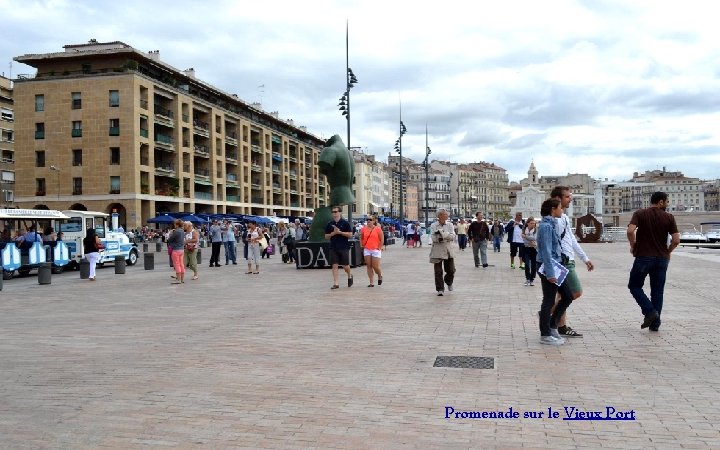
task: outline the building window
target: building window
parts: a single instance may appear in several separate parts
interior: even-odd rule
[[[75,166],[82,166],[82,149],[73,149],[72,152],[72,165]]]
[[[45,167],[45,151],[36,151],[36,158],[35,167]]]
[[[74,177],[73,180],[73,184],[72,195],[81,195],[82,193],[82,178],[78,177]]]
[[[44,111],[44,95],[36,95],[35,98],[35,110],[36,112],[40,112]]]
[[[35,138],[36,139],[44,139],[45,132],[44,123],[36,123]]]
[[[119,107],[120,99],[118,90],[110,90],[109,93],[109,106],[112,107]]]
[[[38,196],[45,196],[46,194],[46,187],[45,178],[36,178],[36,191],[35,195]]]
[[[118,176],[111,176],[110,179],[110,194],[120,194],[120,177]]]
[[[82,137],[82,121],[73,121],[72,124],[72,134],[71,132],[72,137]]]
[[[82,102],[81,93],[79,92],[73,92],[72,94],[71,92],[72,105],[72,109],[81,109],[82,107]]]
[[[82,63],[81,68],[83,74],[87,74],[91,73],[92,67],[90,64],[83,64]]]
[[[119,165],[120,163],[120,148],[118,147],[111,147],[110,150],[110,165]]]
[[[119,119],[110,119],[109,122],[109,135],[112,136],[119,136],[120,132],[120,123]]]

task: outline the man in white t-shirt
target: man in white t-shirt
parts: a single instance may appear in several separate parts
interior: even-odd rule
[[[522,212],[516,212],[514,220],[510,220],[506,226],[505,230],[508,236],[508,242],[511,248],[511,253],[510,257],[511,263],[511,268],[515,268],[514,260],[516,255],[518,256],[520,263],[519,269],[524,269],[524,241],[522,237],[522,233],[525,223],[522,217]]]

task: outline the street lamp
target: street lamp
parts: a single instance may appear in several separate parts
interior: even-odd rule
[[[431,154],[431,150],[428,144],[427,123],[426,126],[426,153],[425,158],[423,164],[425,171],[425,226],[428,227],[429,199],[429,155]]]
[[[404,202],[403,197],[403,172],[402,165],[403,161],[402,150],[402,137],[407,131],[405,126],[401,119],[401,107],[400,109],[399,136],[394,147],[396,151],[399,155],[399,185],[399,194],[400,198],[399,199],[400,203],[399,210],[400,221],[402,226],[404,226],[404,217],[403,206]]]
[[[60,187],[59,176],[61,169],[54,165],[52,165],[49,167],[51,171],[55,171],[56,172],[57,186],[57,195],[58,203],[60,200]]]
[[[341,98],[338,105],[341,112],[342,110],[342,115],[345,116],[347,124],[347,148],[352,160],[352,154],[350,138],[351,129],[350,114],[350,91],[358,81],[352,70],[349,66],[349,35],[348,26],[346,23],[346,90]],[[352,224],[352,209],[353,203],[348,204],[348,222]]]

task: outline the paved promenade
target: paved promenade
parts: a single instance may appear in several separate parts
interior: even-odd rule
[[[384,254],[384,285],[368,289],[365,268],[355,268],[355,286],[332,291],[330,270],[297,270],[275,258],[263,262],[260,275],[244,275],[245,264],[207,268],[209,249],[205,249],[199,280],[171,286],[165,253],[157,253],[155,271],[143,271],[142,262],[117,276],[111,266],[98,270],[97,282],[80,281],[78,271],[53,276],[51,286],[39,286],[35,277],[6,280],[0,296],[0,449],[185,448],[380,449],[577,448],[720,448],[720,439],[719,250],[677,249],[670,264],[661,331],[640,330],[642,315],[625,287],[632,260],[626,243],[585,245],[597,271],[580,273],[586,294],[570,308],[570,325],[586,335],[557,348],[538,344],[537,316],[542,288],[524,286],[521,271],[510,269],[507,243],[500,254],[489,252],[491,267],[475,269],[469,249],[458,256],[455,292],[436,297],[427,248],[407,249],[395,244]],[[437,356],[494,357],[494,369],[433,368]],[[456,412],[518,412],[519,418],[445,418],[449,406]],[[569,411],[598,411],[604,419],[610,406],[611,416],[635,420],[563,420]]]

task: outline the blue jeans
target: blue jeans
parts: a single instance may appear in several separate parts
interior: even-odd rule
[[[237,244],[233,241],[224,241],[225,254],[226,266],[231,260],[233,263],[237,263],[236,259],[235,244]]]
[[[646,315],[656,311],[659,315],[662,311],[663,301],[664,287],[666,279],[666,274],[669,263],[668,259],[661,257],[636,257],[629,278],[628,287],[632,295],[641,309],[643,314]],[[650,281],[650,299],[644,292],[643,287],[645,279],[649,274]]]
[[[494,251],[500,252],[501,244],[501,237],[499,236],[494,236],[493,239],[493,245]]]

